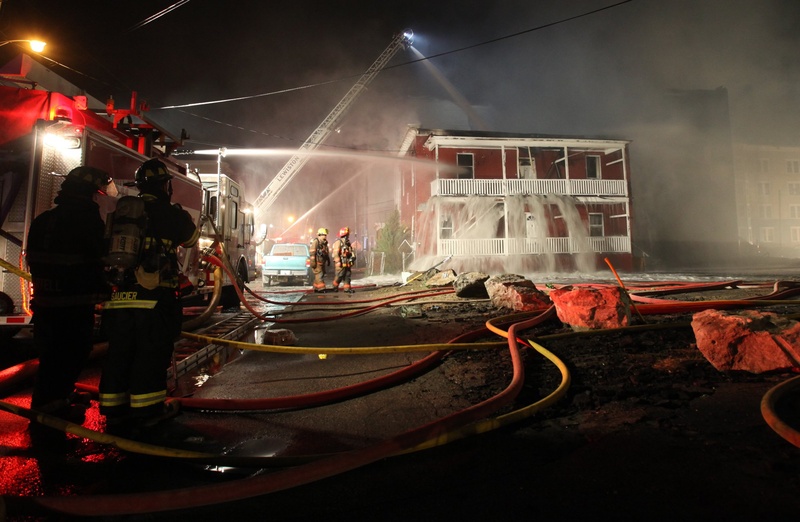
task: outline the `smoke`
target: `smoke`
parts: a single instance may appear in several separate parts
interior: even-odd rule
[[[796,60],[800,42],[800,4],[795,0],[635,0],[585,17],[580,15],[615,3],[608,0],[506,0],[502,2],[355,0],[343,8],[339,3],[300,0],[277,7],[270,2],[252,2],[242,7],[195,1],[130,33],[124,31],[155,13],[145,4],[96,3],[94,16],[115,22],[84,31],[85,12],[68,2],[31,1],[4,3],[0,26],[5,38],[26,37],[10,31],[36,29],[49,44],[54,59],[73,68],[57,70],[101,100],[113,93],[119,107],[125,105],[133,89],[153,107],[243,96],[241,101],[182,110],[152,111],[150,117],[178,133],[185,128],[191,137],[188,146],[298,148],[399,31],[409,26],[415,33],[414,48],[423,56],[435,56],[427,64],[411,51],[399,53],[355,103],[325,147],[344,150],[396,152],[409,123],[423,127],[623,139],[630,140],[635,248],[651,253],[675,250],[663,245],[684,241],[699,245],[736,241],[730,221],[731,193],[714,188],[728,182],[730,163],[724,160],[726,143],[741,142],[793,147],[800,143],[800,61]],[[344,183],[351,183],[325,220],[355,220],[344,210],[363,192],[351,174],[365,167],[363,162],[329,158],[307,164],[282,197],[279,211],[300,214]],[[236,161],[252,200],[284,164],[279,158]],[[392,199],[392,170],[380,165],[355,179],[381,180],[387,189],[380,200]]]

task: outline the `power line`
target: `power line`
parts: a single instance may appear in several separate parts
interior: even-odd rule
[[[625,0],[583,13],[514,33],[478,43],[405,62],[384,68],[384,70],[398,68],[425,61],[495,43],[576,20],[585,17],[629,3],[635,0]],[[207,105],[226,103],[282,94],[332,84],[359,77],[359,74],[307,85],[259,94],[226,99],[152,108],[150,110],[159,110],[174,109]]]
[[[152,22],[174,10],[188,3],[191,0],[180,0],[159,12],[155,14],[136,24],[127,30],[127,32],[132,32]]]

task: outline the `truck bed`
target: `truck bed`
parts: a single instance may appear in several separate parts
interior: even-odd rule
[[[309,282],[310,272],[307,264],[309,257],[309,250],[307,245],[298,243],[273,245],[269,255],[263,257],[262,280],[265,285],[270,285],[274,282],[285,282],[305,285]]]

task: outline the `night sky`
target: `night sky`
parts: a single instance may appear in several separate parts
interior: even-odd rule
[[[43,63],[102,101],[112,94],[118,106],[127,106],[132,90],[151,105],[150,117],[175,134],[186,128],[189,149],[256,147],[297,149],[398,33],[408,27],[415,32],[414,48],[430,60],[427,65],[412,51],[400,51],[348,113],[338,134],[328,144],[337,148],[390,152],[397,149],[408,123],[434,128],[465,129],[478,126],[458,105],[464,99],[480,117],[480,126],[492,131],[632,139],[632,170],[645,180],[646,151],[657,148],[664,135],[652,130],[658,125],[665,93],[671,90],[727,90],[733,139],[753,143],[798,146],[800,133],[800,2],[793,0],[562,0],[318,1],[125,1],[121,0],[71,1],[3,0],[0,5],[0,39],[38,38],[48,42]],[[252,199],[286,160],[273,158],[241,167]],[[163,107],[232,99],[238,101],[169,109]],[[0,60],[7,61],[18,49],[0,46]],[[648,183],[633,187],[642,197]]]

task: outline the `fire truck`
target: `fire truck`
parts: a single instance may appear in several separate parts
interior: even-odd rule
[[[196,247],[179,252],[182,271],[190,284],[187,297],[201,303],[210,301],[212,294],[224,308],[240,304],[233,282],[240,284],[255,280],[255,246],[252,241],[254,230],[252,206],[244,198],[245,188],[225,174],[201,175],[189,165],[174,161],[171,155],[186,137],[173,136],[148,119],[146,103],[138,103],[136,93],[132,94],[129,109],[116,109],[112,100],[107,102],[105,110],[89,109],[86,96],[70,96],[37,88],[0,85],[0,266],[0,327],[30,325],[29,303],[31,290],[24,256],[27,232],[32,221],[38,214],[51,207],[65,175],[76,166],[86,165],[104,170],[112,176],[121,196],[137,193],[136,189],[125,187],[124,183],[133,180],[135,171],[143,161],[156,157],[165,163],[174,177],[172,202],[182,205],[201,228],[201,239]],[[117,198],[97,195],[103,219],[114,210]],[[206,263],[208,254],[214,254],[229,270],[221,271]]]

